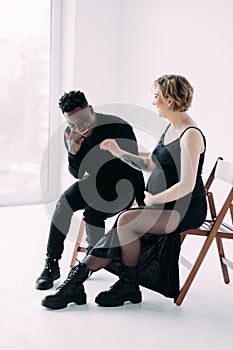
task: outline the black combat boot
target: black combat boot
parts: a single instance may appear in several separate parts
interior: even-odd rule
[[[58,261],[59,260],[48,257],[46,260],[45,266],[43,271],[39,277],[36,281],[36,283],[35,288],[41,290],[45,290],[49,289],[53,287],[53,281],[58,279],[59,277],[60,279],[60,269],[58,263]]]
[[[79,305],[86,304],[86,295],[84,289],[83,283],[88,277],[90,270],[86,264],[79,262],[79,264],[72,268],[66,280],[56,289],[57,291],[55,294],[46,296],[42,301],[42,305],[48,308],[55,309],[59,309],[67,307],[68,303],[74,302]]]
[[[129,301],[136,304],[141,302],[142,298],[137,281],[137,266],[133,267],[128,267],[123,265],[122,272],[118,281],[112,286],[107,290],[102,292],[96,297],[95,302],[101,306],[113,307],[116,306],[123,306],[124,302]]]

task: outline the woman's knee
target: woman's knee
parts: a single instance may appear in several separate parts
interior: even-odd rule
[[[128,229],[129,229],[133,226],[137,226],[138,216],[139,214],[134,210],[129,210],[120,214],[117,221],[117,226],[119,229],[123,229],[124,227]]]
[[[121,227],[126,225],[129,221],[129,217],[127,213],[128,212],[123,212],[123,213],[119,215],[117,223],[117,227]]]

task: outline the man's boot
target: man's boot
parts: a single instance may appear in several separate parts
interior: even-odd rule
[[[35,288],[41,290],[45,290],[49,289],[53,287],[53,281],[58,279],[59,277],[60,279],[60,270],[58,262],[58,259],[54,259],[49,257],[45,259],[47,260],[46,261],[44,269],[39,277],[36,281],[36,283]]]
[[[86,295],[84,289],[83,283],[88,277],[90,270],[86,264],[79,262],[79,264],[72,268],[66,280],[56,289],[57,291],[55,294],[46,296],[41,303],[45,307],[53,309],[59,309],[67,307],[68,303],[74,302],[79,305],[86,304]]]
[[[101,306],[113,307],[116,306],[123,306],[124,302],[129,301],[133,303],[140,303],[142,300],[141,292],[140,292],[138,283],[137,282],[137,266],[133,267],[128,267],[123,264],[122,273],[118,281],[112,286],[107,290],[102,292],[96,297],[95,302]]]

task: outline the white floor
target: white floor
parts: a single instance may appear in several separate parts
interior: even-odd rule
[[[40,305],[41,299],[52,291],[38,291],[34,289],[34,282],[43,267],[49,220],[43,206],[34,206],[1,208],[1,240],[0,255],[1,259],[0,320],[0,349],[7,350],[75,349],[128,349],[156,349],[163,350],[172,348],[181,350],[206,349],[232,348],[233,340],[233,284],[224,285],[218,264],[215,246],[211,249],[189,293],[181,306],[176,306],[172,299],[168,299],[154,292],[142,288],[143,294],[143,303],[139,305],[128,304],[123,307],[115,308],[100,308],[94,302],[94,297],[100,291],[107,288],[117,278],[105,271],[100,271],[92,276],[86,283],[86,289],[88,296],[88,304],[84,306],[71,305],[66,309],[54,311],[45,309]],[[67,239],[61,267],[62,277],[56,284],[54,288],[66,277],[69,270],[70,255],[74,244],[71,239]],[[190,254],[197,243],[190,240],[182,249]],[[186,274],[181,267],[181,279]],[[231,277],[233,282],[233,271]]]

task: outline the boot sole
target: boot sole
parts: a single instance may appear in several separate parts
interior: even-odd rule
[[[41,303],[41,305],[50,309],[56,310],[57,309],[62,309],[67,307],[69,303],[76,303],[78,305],[82,305],[86,304],[86,294],[83,294],[82,296],[74,298],[65,302],[59,304],[58,302],[53,302],[50,300],[43,299]]]
[[[142,302],[142,297],[141,293],[136,296],[132,296],[131,298],[123,298],[123,300],[119,301],[115,301],[115,302],[112,300],[107,301],[101,300],[101,298],[96,297],[95,301],[99,306],[110,307],[114,307],[123,306],[125,302],[129,302],[128,301],[134,304],[137,304]]]

